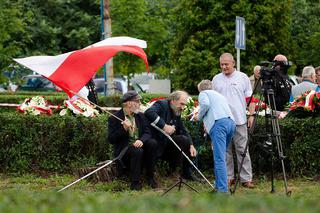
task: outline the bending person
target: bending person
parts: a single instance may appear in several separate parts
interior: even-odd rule
[[[212,82],[209,80],[203,80],[198,84],[199,96],[199,102],[200,108],[199,112],[194,118],[198,120],[203,120],[207,133],[209,133],[212,143],[213,148],[214,164],[215,187],[218,192],[228,192],[228,179],[227,175],[226,154],[227,148],[229,145],[235,131],[236,124],[235,124],[233,116],[227,101],[225,97],[212,89]]]

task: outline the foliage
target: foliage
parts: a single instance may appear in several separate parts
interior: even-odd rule
[[[173,42],[173,46],[171,53],[171,63],[174,68],[174,88],[181,88],[185,89],[192,94],[197,94],[196,86],[199,81],[203,79],[210,79],[219,72],[219,56],[224,52],[229,52],[235,55],[234,42],[235,16],[243,16],[246,20],[246,51],[242,51],[241,56],[242,72],[251,73],[252,66],[262,60],[272,60],[275,55],[280,52],[286,55],[290,58],[290,21],[291,1],[276,1],[268,0],[257,3],[248,0],[234,1],[208,1],[200,0],[192,1],[182,0],[175,10],[177,28]]]
[[[118,0],[116,1],[111,1],[110,10],[111,8],[112,30],[112,36],[129,36],[145,40],[147,41],[148,47],[146,50],[150,65],[155,67],[155,68],[161,64],[161,60],[165,60],[166,56],[163,46],[166,42],[168,31],[166,25],[166,14],[168,13],[165,5],[167,1],[163,0],[157,1],[135,0],[137,1]],[[137,57],[130,54],[122,53],[114,59],[115,70],[119,73],[128,76],[132,75],[135,73],[140,73],[145,71],[145,66],[142,60],[137,60]]]
[[[18,55],[22,51],[23,45],[23,39],[24,41],[23,35],[25,24],[23,20],[23,16],[19,8],[19,1],[13,2],[9,0],[0,0],[0,63],[0,70],[6,68],[11,62],[11,57]],[[1,71],[0,76],[0,82],[5,81]]]
[[[106,141],[107,128],[106,125],[107,116],[99,116],[99,118],[91,118],[67,116],[62,117],[58,115],[46,116],[37,116],[12,113],[0,113],[0,128],[1,148],[0,152],[1,170],[8,172],[18,172],[43,170],[48,171],[62,171],[66,172],[76,167],[95,162],[105,160],[111,152]]]
[[[292,59],[298,68],[296,73],[301,74],[303,66],[310,65],[319,66],[320,58],[316,46],[319,46],[320,36],[320,27],[318,23],[320,14],[320,6],[319,2],[315,1],[298,0],[294,0],[293,3],[292,18],[293,16],[291,27],[291,35],[292,35],[294,56]]]
[[[319,200],[319,184],[315,181],[311,181],[307,179],[299,180],[289,180],[289,186],[294,190],[290,199],[283,194],[283,183],[279,180],[275,180],[276,194],[269,194],[270,185],[270,181],[259,181],[256,188],[248,190],[242,188],[238,188],[235,196],[212,193],[206,184],[196,184],[193,182],[187,182],[201,193],[194,193],[189,190],[183,184],[181,191],[173,190],[165,196],[160,196],[164,188],[170,186],[174,180],[170,179],[168,183],[161,188],[154,191],[147,188],[142,191],[138,192],[129,191],[127,185],[119,181],[115,181],[110,183],[88,183],[85,179],[61,193],[57,193],[57,190],[75,180],[76,177],[58,175],[53,175],[45,178],[32,175],[23,175],[18,177],[8,176],[1,176],[0,181],[1,190],[0,199],[0,211],[9,213],[22,212],[85,212],[89,213],[100,212],[113,212],[118,213],[139,212],[143,213],[152,212],[182,212],[186,213],[197,212],[236,212],[240,209],[244,209],[248,212],[284,212],[289,211],[294,213],[307,212],[317,212],[320,207]],[[160,180],[161,182],[170,178],[167,177]]]
[[[94,118],[90,118],[69,116],[60,117],[59,115],[47,116],[33,116],[9,112],[0,114],[0,141],[2,149],[0,151],[0,159],[2,171],[25,171],[29,170],[62,171],[67,171],[83,164],[105,160],[108,156],[112,156],[111,149],[106,140],[107,130],[106,125],[108,116],[104,114]],[[319,166],[320,162],[317,154],[320,150],[320,141],[316,130],[320,123],[320,117],[306,118],[307,119],[287,118],[280,120],[283,147],[287,172],[291,176],[312,176],[320,173]],[[258,124],[250,142],[250,152],[255,173],[258,177],[261,172],[268,174],[270,167],[270,156],[269,147],[266,147],[266,135],[263,120],[258,120]],[[190,132],[195,146],[198,150],[200,155],[194,160],[201,169],[211,171],[212,167],[212,153],[210,140],[203,137],[204,133],[203,126],[199,123],[186,121],[185,125]],[[277,151],[275,148],[275,172],[281,173],[281,164],[277,157]],[[274,140],[274,145],[276,148],[276,143]]]

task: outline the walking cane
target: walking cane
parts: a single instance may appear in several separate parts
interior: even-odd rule
[[[121,159],[124,155],[128,149],[128,146],[124,147],[126,148],[123,148],[119,155],[115,158],[113,160],[109,161],[100,167],[91,172],[84,176],[71,183],[58,191],[59,192],[60,192],[66,189],[80,181],[86,178],[100,170],[116,161]]]
[[[170,135],[169,135],[164,131],[153,123],[151,123],[151,125],[167,137],[178,149],[189,162],[196,170],[205,180],[210,186],[211,187],[214,189],[215,189],[214,187],[203,174],[194,164],[190,159],[181,149],[172,138]]]

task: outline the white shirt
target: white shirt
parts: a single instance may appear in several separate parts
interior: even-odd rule
[[[242,125],[247,122],[246,113],[247,104],[246,103],[246,97],[250,97],[252,94],[252,90],[250,80],[247,75],[239,71],[235,70],[232,74],[228,75],[221,73],[215,76],[212,81],[214,90],[218,92],[224,96],[227,100],[235,121],[236,125]]]

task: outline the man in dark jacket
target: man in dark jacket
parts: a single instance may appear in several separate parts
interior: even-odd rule
[[[166,100],[160,100],[154,103],[150,108],[145,111],[145,115],[149,121],[160,128],[165,132],[172,137],[172,138],[187,156],[191,157],[195,157],[197,153],[192,143],[192,140],[189,134],[185,128],[181,119],[181,114],[187,103],[189,97],[187,93],[183,91],[177,91],[170,94]],[[178,166],[179,161],[181,161],[182,155],[172,142],[163,134],[159,131],[152,127],[153,138],[154,137],[158,143],[157,152],[157,156],[162,159],[168,161],[171,168],[174,169]],[[183,157],[182,170],[182,177],[188,179],[196,180],[195,176],[191,175],[190,168],[190,164],[187,159]]]
[[[124,166],[130,168],[131,185],[131,189],[136,190],[140,190],[141,188],[140,178],[142,170],[143,162],[145,162],[147,179],[148,184],[154,189],[157,185],[154,179],[154,172],[156,156],[156,148],[157,144],[155,140],[151,138],[151,134],[148,121],[146,119],[143,113],[139,112],[141,96],[134,91],[128,91],[122,98],[123,108],[114,114],[116,116],[123,120],[123,123],[111,115],[108,121],[108,129],[109,133],[108,138],[109,142],[114,145],[114,155],[118,156],[121,151],[124,147],[129,146],[127,151],[121,160],[122,164],[118,162],[117,167],[120,174],[123,173]]]

